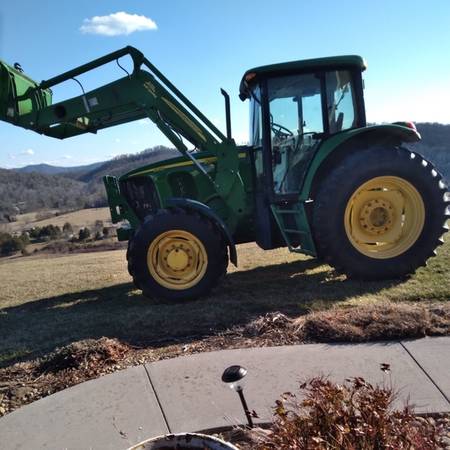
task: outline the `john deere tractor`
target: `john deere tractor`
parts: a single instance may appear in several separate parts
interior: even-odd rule
[[[367,127],[364,104],[362,73],[367,67],[360,56],[341,56],[290,62],[254,68],[245,73],[240,84],[240,99],[250,103],[250,144],[237,146],[231,136],[229,95],[224,91],[227,129],[225,135],[209,120],[137,49],[127,47],[50,79],[38,83],[25,76],[19,66],[0,65],[0,119],[50,137],[62,139],[149,117],[181,153],[180,157],[144,166],[117,178],[108,175],[104,179],[113,223],[119,223],[118,240],[128,240],[128,269],[136,285],[146,296],[174,300],[195,298],[207,294],[226,272],[229,260],[237,266],[236,244],[255,241],[263,249],[282,247],[319,258],[352,278],[372,280],[398,278],[412,273],[433,255],[445,232],[449,201],[446,184],[437,169],[416,152],[407,149],[405,145],[421,140],[413,123],[403,122]],[[52,103],[52,87],[110,62],[126,56],[133,60],[133,69],[122,78],[68,100]]]

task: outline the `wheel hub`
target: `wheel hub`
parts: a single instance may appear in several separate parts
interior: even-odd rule
[[[167,263],[170,268],[175,271],[181,271],[189,266],[189,257],[187,252],[182,248],[176,248],[171,250],[167,250],[168,253],[167,258]]]
[[[364,204],[360,211],[359,221],[363,229],[367,232],[374,235],[380,235],[389,231],[392,227],[395,219],[394,216],[394,209],[392,204],[388,200],[380,198],[376,198],[369,201]]]

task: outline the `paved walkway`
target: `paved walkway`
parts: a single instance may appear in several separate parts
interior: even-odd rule
[[[237,395],[220,381],[223,369],[232,364],[240,364],[248,369],[245,391],[249,407],[257,412],[263,422],[271,419],[271,407],[282,392],[297,390],[298,381],[321,374],[326,375],[341,383],[346,377],[361,376],[374,383],[390,382],[380,370],[380,363],[390,363],[393,387],[399,392],[399,406],[408,397],[419,412],[439,412],[450,411],[450,336],[398,342],[350,345],[329,345],[319,344],[236,350],[227,350],[177,358],[132,368],[75,386],[26,406],[0,419],[0,450],[27,449],[124,449],[147,438],[170,432],[197,431],[245,423],[245,419]]]

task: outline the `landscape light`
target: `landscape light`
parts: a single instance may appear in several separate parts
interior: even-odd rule
[[[241,366],[237,365],[233,365],[227,368],[226,368],[222,375],[222,381],[228,384],[231,389],[235,390],[238,394],[248,422],[249,427],[253,429],[253,423],[251,415],[249,410],[243,393],[244,379],[247,373],[247,369]]]

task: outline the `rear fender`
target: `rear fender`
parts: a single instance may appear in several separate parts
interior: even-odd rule
[[[333,135],[322,143],[310,164],[301,189],[300,199],[304,201],[311,197],[311,195],[317,185],[330,168],[337,164],[340,159],[351,152],[374,146],[384,146],[397,147],[405,143],[416,142],[421,139],[420,134],[415,130],[399,124],[386,124],[349,130],[344,132]]]
[[[229,248],[230,260],[237,268],[237,254],[234,240],[225,223],[215,212],[212,208],[198,201],[186,198],[177,198],[173,197],[166,200],[165,204],[169,207],[179,207],[183,209],[196,211],[201,214],[207,217],[217,226]]]

